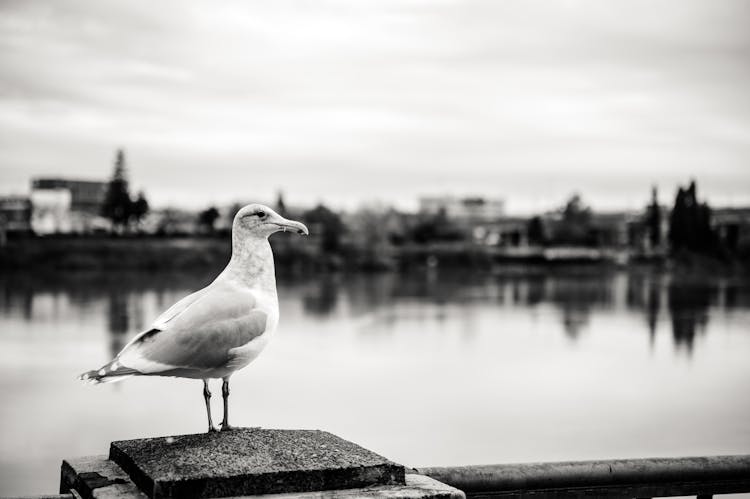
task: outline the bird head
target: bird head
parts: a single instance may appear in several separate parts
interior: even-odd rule
[[[233,232],[241,231],[258,237],[262,237],[266,238],[272,234],[279,231],[291,231],[305,235],[309,234],[307,227],[300,222],[287,219],[277,213],[269,207],[259,204],[250,204],[240,209],[235,216],[233,222]]]

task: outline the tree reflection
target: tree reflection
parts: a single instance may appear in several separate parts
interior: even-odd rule
[[[394,298],[396,294],[395,288],[398,280],[397,275],[392,273],[383,273],[381,274],[371,274],[347,276],[343,281],[343,287],[347,297],[353,313],[357,315],[365,314],[375,309],[380,309],[385,307],[392,308]]]
[[[110,352],[113,357],[118,354],[125,344],[129,326],[128,303],[127,294],[121,290],[113,289],[108,293],[108,307],[107,311],[109,338],[110,338]]]
[[[545,281],[543,277],[532,275],[526,280],[528,287],[528,291],[526,295],[526,305],[531,306],[537,305],[543,302],[545,297]]]
[[[557,326],[569,338],[577,342],[589,326],[592,313],[623,307],[642,318],[644,330],[652,346],[658,333],[660,315],[666,311],[675,347],[690,352],[695,348],[696,340],[706,329],[712,314],[737,308],[750,309],[750,285],[739,277],[669,274],[651,269],[614,270],[598,267],[576,268],[564,267],[509,267],[490,274],[431,269],[427,272],[364,274],[325,274],[289,279],[280,275],[280,300],[299,300],[306,314],[334,320],[341,314],[361,316],[376,312],[377,331],[404,319],[420,321],[431,327],[444,327],[440,324],[458,320],[468,339],[476,327],[478,314],[490,311],[502,322],[504,314],[524,309],[555,309]],[[79,273],[71,274],[9,274],[0,276],[0,315],[22,317],[28,322],[72,320],[79,314],[95,313],[100,302],[105,311],[110,353],[114,356],[125,345],[129,335],[147,326],[143,317],[157,314],[191,291],[206,285],[207,276],[112,273]],[[287,305],[282,303],[282,315]]]
[[[712,300],[717,294],[717,287],[691,282],[674,281],[669,284],[668,291],[668,306],[671,318],[673,337],[676,347],[683,347],[690,353],[693,349],[696,336],[705,331],[709,319],[708,310]]]
[[[33,317],[33,302],[36,291],[29,279],[21,278],[19,279],[0,279],[0,310],[4,315],[20,312],[25,321],[30,321]]]
[[[338,292],[339,284],[333,275],[327,274],[319,279],[316,285],[312,286],[304,293],[303,302],[305,311],[311,314],[325,316],[330,314],[334,309],[338,300]]]
[[[612,302],[611,279],[588,276],[573,275],[569,276],[557,276],[551,279],[551,285],[547,288],[549,293],[546,299],[559,307],[561,311],[563,330],[570,339],[576,340],[588,324],[590,315],[593,308],[599,306],[609,306]]]
[[[636,272],[628,276],[627,291],[627,304],[629,308],[640,310],[642,309],[644,313],[649,337],[649,345],[653,347],[655,340],[659,313],[661,308],[661,291],[663,286],[660,280],[660,275],[656,274]]]
[[[646,297],[645,310],[647,325],[649,332],[649,337],[650,347],[654,345],[659,312],[661,307],[661,287],[658,280],[654,278],[646,280],[647,291],[646,289]]]

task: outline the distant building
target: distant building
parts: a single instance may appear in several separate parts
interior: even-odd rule
[[[592,238],[596,246],[601,247],[623,247],[637,242],[646,237],[643,225],[643,215],[639,212],[605,212],[601,213],[595,212],[591,214],[591,225],[590,230]]]
[[[591,212],[582,219],[578,220],[566,219],[563,209],[542,213],[540,219],[547,244],[554,246],[584,246],[613,248],[631,246],[640,248],[644,247],[647,233],[642,212],[630,211],[604,212]]]
[[[443,213],[450,219],[472,223],[482,223],[493,222],[504,216],[505,210],[505,205],[504,200],[498,199],[486,199],[482,197],[429,196],[420,198],[419,203],[419,210],[420,214],[432,215]]]
[[[109,226],[109,222],[99,215],[106,192],[107,182],[75,180],[60,178],[32,178],[30,199],[32,208],[31,221],[32,229],[38,234],[65,233],[84,233],[100,230],[106,230]]]
[[[419,217],[440,215],[445,216],[447,220],[457,223],[456,227],[463,232],[465,237],[479,244],[488,245],[494,245],[501,244],[502,238],[502,231],[498,226],[505,213],[505,204],[503,199],[489,199],[481,197],[461,197],[446,195],[442,196],[424,196],[419,199]]]
[[[2,230],[7,233],[25,233],[31,231],[31,202],[29,198],[24,196],[5,196],[0,198],[0,224]]]
[[[484,242],[489,245],[498,245],[506,247],[524,247],[529,245],[528,230],[529,219],[525,217],[503,217],[495,223],[487,227],[487,236]]]
[[[743,208],[720,208],[712,210],[712,219],[711,224],[719,239],[728,249],[733,250],[750,247],[750,206]]]
[[[96,215],[99,215],[106,193],[108,183],[100,181],[80,180],[75,180],[60,178],[37,178],[32,180],[32,192],[36,190],[51,190],[62,189],[70,191],[71,203],[70,210],[78,212],[84,212]]]

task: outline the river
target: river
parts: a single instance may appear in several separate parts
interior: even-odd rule
[[[507,269],[494,275],[435,271],[416,274],[340,275],[279,279],[281,319],[276,338],[257,360],[232,378],[231,412],[233,425],[283,428],[315,428],[328,430],[402,463],[413,466],[748,453],[750,445],[750,282],[729,277],[676,275],[649,271],[530,267]],[[107,452],[110,440],[205,431],[206,422],[200,381],[137,377],[117,384],[89,386],[75,380],[80,372],[99,367],[170,304],[211,280],[211,274],[112,273],[7,274],[0,277],[0,495],[56,492],[62,458]],[[220,383],[214,383],[214,415],[221,415]]]

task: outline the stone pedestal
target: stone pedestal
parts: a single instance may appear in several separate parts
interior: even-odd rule
[[[239,429],[228,432],[175,436],[112,442],[109,456],[95,456],[62,461],[61,492],[76,490],[82,497],[111,498],[139,497],[162,498],[197,498],[258,496],[312,498],[390,497],[409,498],[464,498],[463,492],[424,476],[407,474],[404,467],[327,432],[304,430]]]

